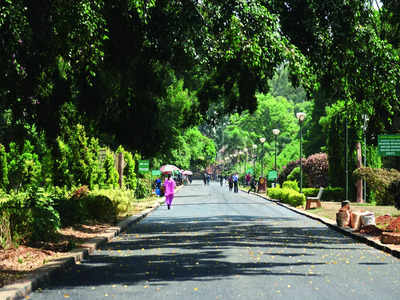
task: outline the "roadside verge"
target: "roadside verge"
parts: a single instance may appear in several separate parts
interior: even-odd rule
[[[356,240],[364,243],[377,249],[381,250],[394,256],[400,259],[400,247],[398,246],[387,244],[383,244],[375,237],[368,235],[355,232],[350,228],[346,228],[340,227],[333,220],[310,213],[293,207],[276,200],[270,199],[266,196],[251,192],[251,194],[255,195],[268,201],[275,203],[292,211],[310,218],[320,222],[326,225],[332,229],[351,237]]]
[[[96,237],[86,242],[79,247],[72,250],[65,256],[52,260],[17,282],[12,284],[6,285],[0,289],[0,300],[14,300],[24,298],[44,283],[50,280],[56,272],[75,264],[81,261],[100,246],[108,242],[125,230],[133,224],[137,223],[159,207],[166,200],[162,196],[153,207],[146,209],[139,213],[128,217],[115,226],[108,229],[106,233],[99,237]],[[176,189],[176,192],[183,188],[183,185]]]

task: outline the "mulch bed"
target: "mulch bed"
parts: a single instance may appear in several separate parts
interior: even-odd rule
[[[380,236],[382,234],[383,230],[374,225],[367,225],[369,226],[365,226],[360,229],[359,233],[364,234],[370,235],[373,236]]]
[[[7,284],[12,283],[22,278],[34,270],[42,266],[52,259],[58,258],[66,255],[68,251],[95,237],[100,236],[114,225],[108,224],[82,224],[72,227],[64,228],[58,231],[58,235],[54,238],[52,242],[41,242],[34,245],[21,245],[7,249],[0,249],[0,288]]]
[[[380,216],[376,218],[376,225],[384,231],[395,232],[400,232],[400,217],[393,217],[386,215],[384,216]]]

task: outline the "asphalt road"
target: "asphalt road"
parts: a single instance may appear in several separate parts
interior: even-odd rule
[[[43,288],[30,295],[31,299],[188,299],[250,299],[400,299],[400,260],[368,246],[359,243],[319,223],[255,196],[242,193],[235,194],[216,183],[206,186],[195,180],[192,185],[181,190],[176,196],[171,211],[162,206],[145,219],[98,250],[85,261],[60,273],[49,286]]]

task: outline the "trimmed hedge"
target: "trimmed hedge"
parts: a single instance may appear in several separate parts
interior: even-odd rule
[[[297,191],[290,188],[269,188],[267,194],[268,196],[273,199],[279,200],[292,206],[296,207],[301,205],[304,206],[306,201],[306,196],[303,194],[301,194]]]
[[[323,192],[322,194],[321,201],[325,201],[340,202],[344,200],[345,200],[345,192],[343,188],[335,187],[325,187]],[[307,197],[316,197],[319,191],[319,188],[303,188],[302,190],[304,195]]]
[[[287,188],[292,189],[296,191],[300,191],[299,190],[298,182],[296,180],[292,181],[288,180],[289,181],[285,181],[282,185],[282,188]]]

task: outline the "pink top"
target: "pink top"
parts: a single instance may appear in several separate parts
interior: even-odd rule
[[[174,192],[174,189],[176,185],[174,180],[171,178],[170,180],[166,179],[164,183],[165,191],[165,195],[167,196],[172,194],[173,196]]]

